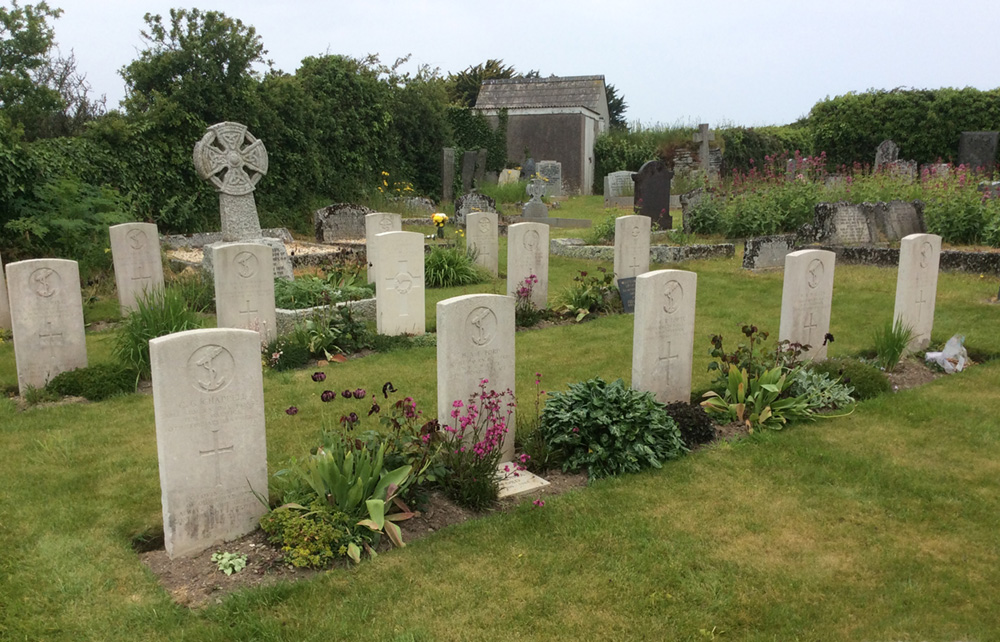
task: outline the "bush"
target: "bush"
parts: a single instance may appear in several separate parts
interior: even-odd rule
[[[436,246],[426,255],[424,270],[426,287],[448,287],[466,285],[484,282],[489,280],[485,273],[476,265],[472,256],[463,249],[452,247]]]
[[[189,309],[198,313],[215,314],[215,299],[214,282],[201,270],[186,269],[179,274],[170,278],[167,282],[167,289],[177,293],[186,303]]]
[[[803,396],[810,410],[820,410],[841,408],[851,404],[854,400],[851,395],[853,388],[841,382],[838,377],[825,372],[819,372],[801,367],[792,370],[789,375],[791,380],[790,392],[791,396]]]
[[[333,354],[353,353],[372,345],[372,334],[365,323],[354,319],[353,314],[348,306],[339,306],[314,315],[296,324],[291,335],[287,337],[288,345],[294,346],[293,350],[304,349],[313,357],[329,359]]]
[[[586,237],[586,243],[593,245],[613,244],[615,236],[616,222],[617,217],[627,215],[623,212],[608,211],[607,215],[593,226]]]
[[[575,471],[585,468],[592,479],[640,471],[649,467],[660,468],[663,462],[680,456],[685,450],[678,427],[651,393],[630,389],[621,379],[609,384],[598,378],[568,386],[568,391],[552,393],[542,413],[540,429],[553,453],[562,459],[564,471]]]
[[[848,358],[843,358],[817,362],[811,362],[806,366],[815,372],[828,374],[831,378],[839,377],[842,384],[853,387],[853,397],[860,401],[873,398],[890,391],[890,384],[888,378],[876,367],[856,359]]]
[[[117,364],[98,364],[89,367],[76,369],[58,374],[47,384],[47,389],[64,396],[74,396],[83,397],[91,401],[100,401],[116,395],[134,392],[139,372]]]
[[[178,291],[169,289],[143,293],[136,301],[136,308],[125,317],[117,329],[113,352],[117,359],[128,367],[137,371],[144,377],[148,378],[151,374],[149,343],[151,339],[182,331],[200,328],[202,323],[197,314],[188,308],[184,299]]]
[[[282,337],[274,338],[268,345],[263,348],[263,361],[266,366],[276,371],[283,371],[298,368],[307,364],[311,357],[310,353],[307,347],[293,341],[288,337]]]
[[[666,405],[666,412],[676,423],[685,446],[690,449],[697,445],[707,443],[713,440],[716,436],[715,425],[711,418],[700,405],[693,405],[686,402],[680,401],[671,403]]]
[[[348,545],[353,541],[350,518],[344,513],[323,505],[322,502],[314,502],[307,512],[283,506],[270,511],[261,518],[260,523],[262,530],[267,533],[269,542],[280,547],[285,554],[285,561],[296,567],[318,568],[328,566],[336,558],[346,555]]]
[[[614,274],[603,267],[598,267],[599,275],[591,275],[586,271],[581,271],[574,279],[574,283],[562,293],[561,297],[564,308],[562,312],[568,313],[576,316],[578,322],[590,313],[608,313],[621,310],[621,299],[617,288],[614,284]]]
[[[275,279],[275,304],[277,308],[288,309],[303,309],[318,306],[335,304],[339,302],[359,300],[373,297],[375,292],[375,283],[364,283],[358,275],[345,275],[332,271],[326,278],[305,275],[297,278],[293,281],[281,278]]]

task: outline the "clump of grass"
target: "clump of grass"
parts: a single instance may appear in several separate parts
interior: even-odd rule
[[[895,321],[876,328],[874,335],[874,340],[876,352],[876,361],[879,367],[888,372],[892,372],[898,364],[906,351],[907,347],[914,337],[914,332],[911,326],[905,324],[898,317]]]
[[[434,247],[425,259],[425,282],[428,287],[446,287],[475,284],[487,281],[486,275],[476,265],[472,256],[464,250],[456,247]]]
[[[118,328],[113,351],[116,358],[128,367],[139,372],[141,376],[148,378],[151,374],[149,347],[149,340],[173,333],[200,328],[201,322],[197,314],[188,307],[182,292],[169,288],[145,293],[136,301],[136,306],[121,323]]]

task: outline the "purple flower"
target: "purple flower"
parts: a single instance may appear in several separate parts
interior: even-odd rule
[[[352,396],[352,391],[344,389],[346,390],[342,391],[341,396],[346,399],[350,399]]]
[[[294,406],[291,406],[285,410],[286,414],[290,415],[294,415],[298,413],[298,408]]]
[[[314,372],[312,375],[312,380],[315,382],[323,382],[326,378],[326,374],[323,372]]]
[[[321,400],[324,402],[328,402],[333,401],[336,397],[336,393],[331,390],[325,390],[321,395]]]
[[[366,392],[364,389],[358,388],[353,393],[353,397],[356,399],[362,399],[366,397]]]

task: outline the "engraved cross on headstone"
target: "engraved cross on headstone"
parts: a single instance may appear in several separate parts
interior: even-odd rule
[[[707,173],[711,170],[709,161],[710,155],[710,149],[709,142],[715,140],[715,132],[709,129],[709,124],[703,123],[699,125],[699,131],[692,135],[693,142],[700,143],[699,152],[700,162],[703,170]]]
[[[809,317],[806,323],[803,327],[804,330],[806,330],[806,340],[805,344],[812,346],[811,333],[813,328],[819,327],[814,320],[814,313],[809,311]]]
[[[212,183],[219,194],[223,241],[247,241],[263,238],[253,195],[256,184],[268,171],[268,156],[263,143],[248,132],[246,126],[236,122],[222,122],[209,127],[202,139],[195,144],[193,159],[198,176]]]
[[[39,332],[40,345],[43,347],[55,347],[62,344],[63,333],[59,332],[53,332],[51,320],[45,322],[46,327],[45,330]]]
[[[219,429],[212,430],[213,436],[213,448],[209,450],[199,450],[199,454],[203,457],[212,456],[216,457],[215,461],[216,473],[216,486],[222,486],[221,475],[221,454],[234,452],[234,445],[219,448],[219,436],[218,438]]]
[[[916,305],[916,323],[919,323],[922,312],[923,307],[927,302],[924,296],[924,291],[922,287],[918,291],[918,296],[915,301]]]
[[[670,374],[671,370],[671,362],[679,358],[680,354],[671,354],[672,341],[668,341],[666,353],[664,356],[659,357],[658,362],[657,369],[664,373],[665,378],[668,386],[671,380]]]
[[[255,315],[260,311],[255,308],[251,308],[251,303],[249,298],[246,299],[245,309],[240,309],[239,313],[248,317],[248,321],[251,315]]]

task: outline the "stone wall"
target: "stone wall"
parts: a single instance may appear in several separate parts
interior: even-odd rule
[[[1000,275],[1000,252],[985,252],[950,250],[942,250],[939,265],[940,269],[946,271],[960,271],[983,274]],[[822,248],[836,253],[838,262],[849,264],[859,264],[886,267],[897,267],[899,260],[900,249],[894,248],[823,246]]]
[[[650,247],[650,261],[654,263],[673,263],[691,260],[715,258],[732,258],[735,254],[735,245],[728,244],[673,246],[654,245]],[[553,239],[550,243],[550,254],[565,257],[614,261],[614,246],[601,246],[585,245],[581,239]]]

